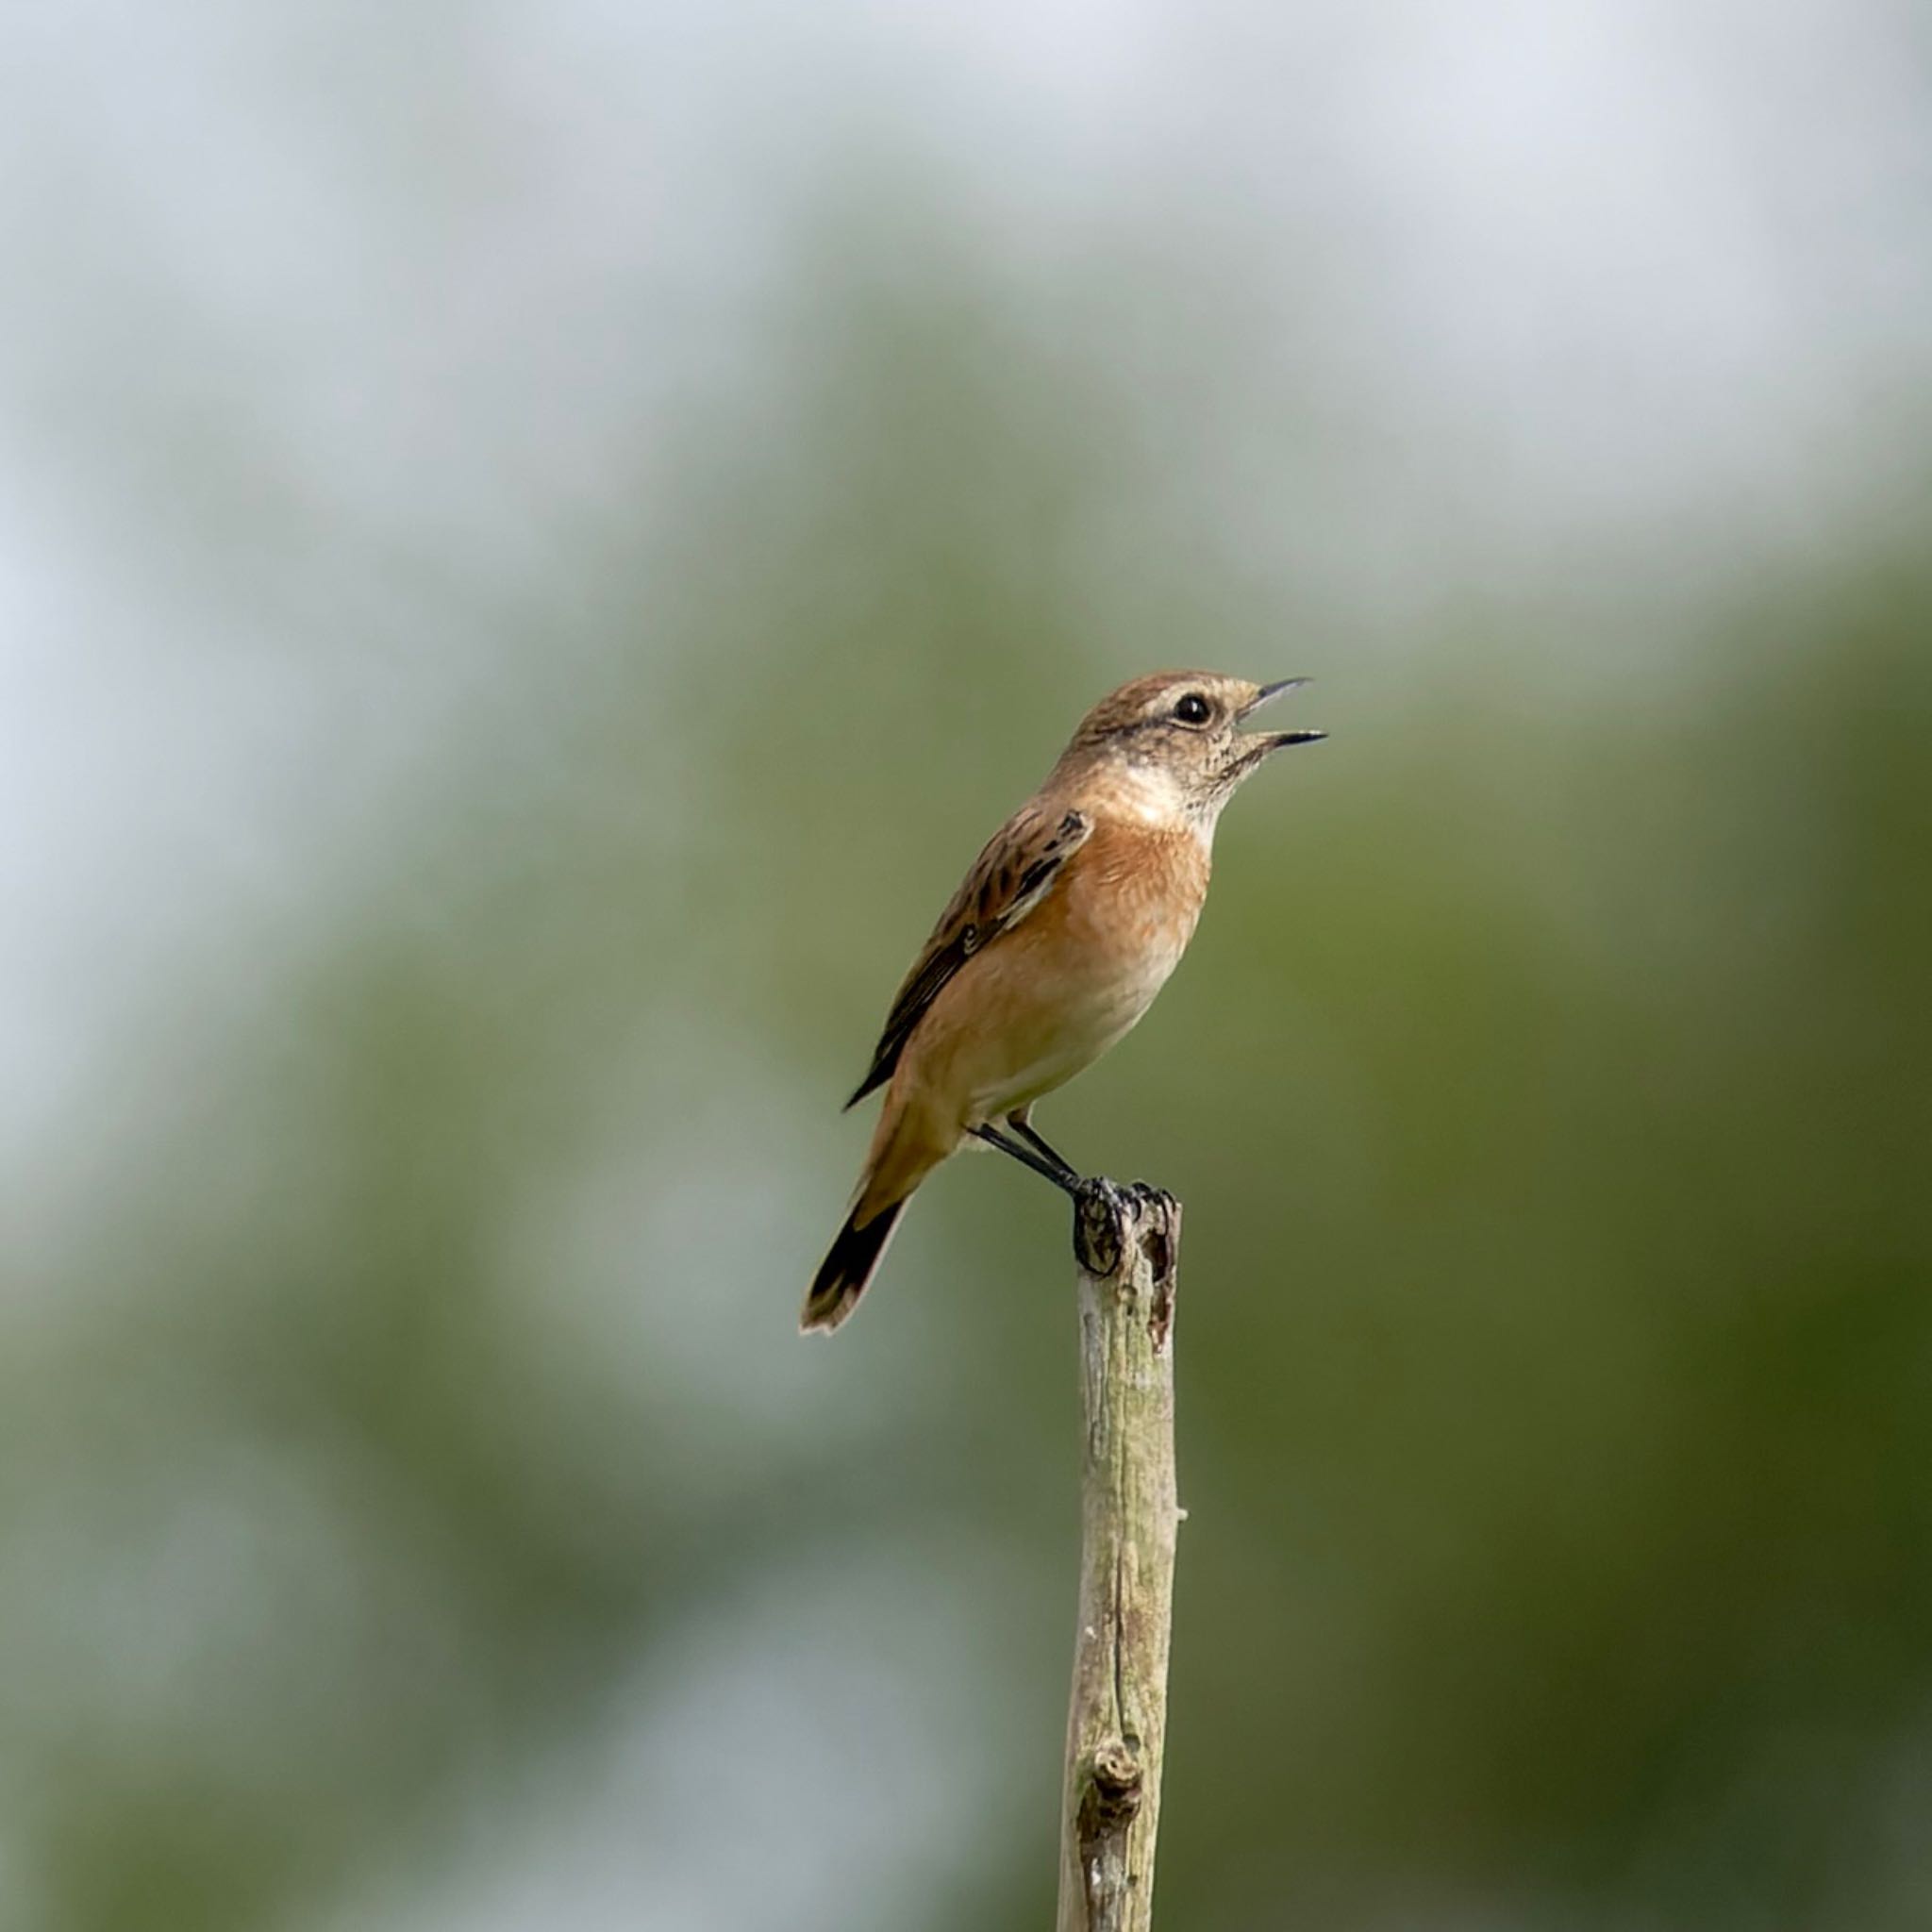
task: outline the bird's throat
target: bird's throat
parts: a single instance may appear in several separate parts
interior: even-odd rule
[[[1224,797],[1198,797],[1176,774],[1158,765],[1123,761],[1095,775],[1082,801],[1099,815],[1152,831],[1191,834],[1205,847],[1210,846]]]

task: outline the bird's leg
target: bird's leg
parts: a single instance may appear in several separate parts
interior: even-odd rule
[[[1030,1124],[1030,1108],[1021,1108],[1007,1116],[1006,1125],[1049,1161],[1055,1164],[1069,1178],[1080,1178],[1079,1172]]]
[[[1007,1154],[1048,1180],[1067,1193],[1077,1198],[1085,1186],[1082,1177],[1057,1156],[1049,1159],[1037,1153],[1029,1146],[1009,1139],[998,1129],[989,1124],[983,1124],[969,1130],[975,1136],[993,1147]]]

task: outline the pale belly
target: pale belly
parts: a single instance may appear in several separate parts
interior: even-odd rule
[[[1005,1002],[998,1026],[974,1030],[958,1042],[957,1092],[964,1098],[963,1128],[1000,1119],[1059,1088],[1098,1059],[1141,1020],[1179,960],[1180,947],[1148,949],[1125,971],[1087,970],[1042,975],[1019,997]]]

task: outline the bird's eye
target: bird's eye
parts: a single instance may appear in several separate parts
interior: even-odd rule
[[[1212,714],[1212,708],[1208,699],[1198,692],[1190,692],[1181,697],[1175,706],[1174,715],[1179,721],[1191,726],[1206,724]]]

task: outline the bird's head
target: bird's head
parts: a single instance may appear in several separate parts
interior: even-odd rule
[[[1298,677],[1263,685],[1207,671],[1174,671],[1151,674],[1123,686],[1095,706],[1079,725],[1060,763],[1085,772],[1091,782],[1111,783],[1147,817],[1171,810],[1210,823],[1241,782],[1275,752],[1287,746],[1319,741],[1327,734],[1314,729],[1271,732],[1242,730],[1242,722],[1266,702],[1308,681]]]

